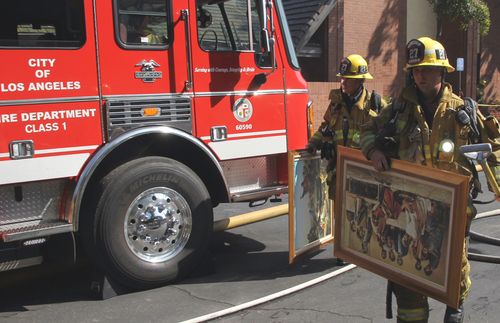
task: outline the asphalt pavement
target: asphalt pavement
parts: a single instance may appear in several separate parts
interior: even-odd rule
[[[273,219],[217,233],[211,246],[213,263],[206,265],[197,275],[172,285],[146,291],[121,295],[105,300],[97,300],[89,293],[89,279],[92,268],[82,259],[78,265],[68,268],[41,266],[0,274],[1,297],[0,306],[0,322],[180,322],[223,310],[277,293],[332,273],[344,267],[336,265],[331,244],[325,248],[303,256],[293,265],[288,265],[288,224],[287,215]],[[385,318],[385,292],[386,280],[358,267],[294,293],[212,320],[223,322],[389,322]],[[500,322],[500,271],[497,264],[472,261],[472,279],[473,284],[471,295],[465,304],[466,322]],[[471,229],[500,239],[500,217],[495,216],[476,220]],[[222,205],[216,209],[216,218],[247,212],[247,204],[240,203],[231,205]],[[500,247],[471,241],[470,251],[500,256]],[[431,299],[430,303],[431,311],[430,322],[442,322],[445,305]],[[479,213],[500,208],[500,202],[478,206]],[[483,195],[482,200],[490,199],[492,195]],[[259,208],[272,206],[268,203]]]

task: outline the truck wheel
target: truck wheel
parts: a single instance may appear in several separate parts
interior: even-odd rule
[[[162,157],[144,157],[127,163],[114,170],[101,180],[101,193],[94,218],[94,243],[98,260],[111,278],[130,288],[141,289],[156,287],[182,277],[194,269],[204,257],[211,235],[213,224],[213,212],[209,194],[203,183],[197,175],[183,164],[171,159]]]

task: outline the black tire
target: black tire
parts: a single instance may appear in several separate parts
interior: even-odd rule
[[[184,276],[192,271],[204,257],[213,229],[213,212],[209,194],[203,183],[197,175],[183,164],[171,159],[162,157],[145,157],[128,162],[112,171],[100,181],[100,190],[102,194],[98,200],[96,211],[92,220],[94,253],[99,264],[111,278],[125,286],[134,289],[145,289],[163,285]]]

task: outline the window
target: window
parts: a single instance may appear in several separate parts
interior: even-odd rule
[[[269,54],[262,54],[262,50],[260,42],[260,34],[261,30],[259,12],[256,0],[250,0],[250,15],[251,19],[249,22],[248,5],[248,0],[234,0],[222,1],[198,0],[197,13],[198,35],[198,40],[201,48],[207,51],[255,51],[256,60],[258,65],[267,67],[271,66]]]
[[[85,41],[85,28],[84,23],[83,0],[52,0],[48,1],[32,0],[18,0],[14,1],[2,1],[0,5],[0,47],[30,47],[43,48],[66,47],[81,47]]]
[[[202,0],[198,0],[197,14],[198,22],[198,40],[201,48],[208,51],[238,51],[251,50],[247,0],[212,1]]]
[[[167,12],[167,0],[117,0],[118,12],[118,38],[121,43],[127,45],[150,47],[158,46],[163,47],[168,43]]]

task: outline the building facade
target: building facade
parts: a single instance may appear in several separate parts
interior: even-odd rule
[[[455,22],[443,21],[441,28],[438,27],[436,14],[427,0],[414,0],[410,1],[390,0],[351,1],[343,0],[315,0],[308,2],[293,0],[284,0],[287,16],[299,57],[303,75],[314,87],[316,83],[337,82],[338,63],[342,57],[354,53],[364,56],[367,60],[374,80],[366,82],[367,88],[375,90],[385,96],[395,97],[404,86],[407,78],[403,70],[405,63],[405,45],[411,39],[426,36],[439,40],[446,48],[451,65],[456,66],[457,58],[463,59],[465,71],[452,73],[447,76],[447,81],[451,83],[456,93],[475,98],[487,103],[500,103],[500,44],[495,37],[500,31],[500,2],[493,0],[487,0],[491,16],[491,28],[488,35],[480,38],[477,26],[472,23],[467,31],[461,30]],[[485,84],[484,90],[477,90],[478,83]],[[322,90],[329,88],[321,85]],[[322,93],[314,89],[313,93]]]

